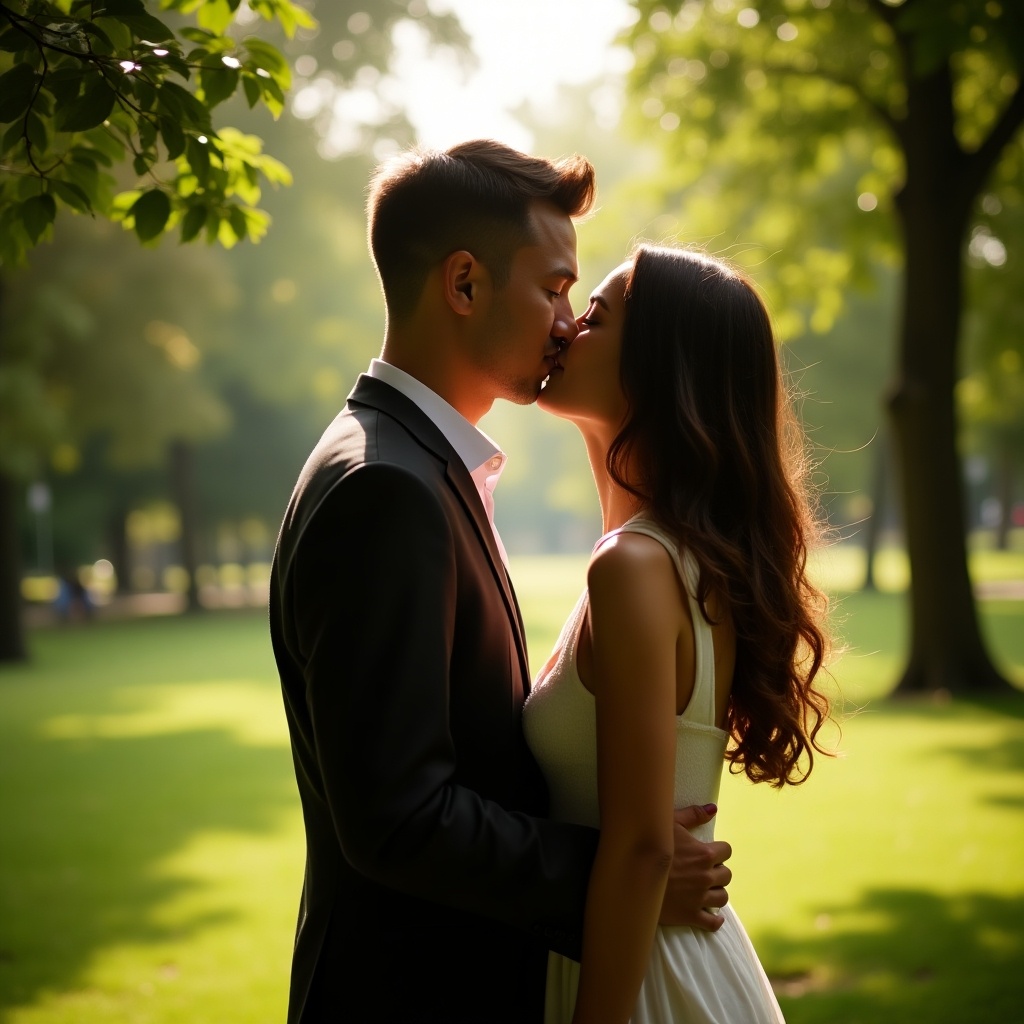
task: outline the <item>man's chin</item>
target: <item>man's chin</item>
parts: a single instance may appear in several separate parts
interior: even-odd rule
[[[543,393],[544,381],[524,380],[509,385],[503,389],[500,397],[509,403],[523,406],[535,404]]]

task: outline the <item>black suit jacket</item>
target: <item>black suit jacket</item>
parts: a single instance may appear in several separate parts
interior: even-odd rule
[[[271,633],[282,684],[307,838],[307,861],[293,963],[288,1021],[293,1024],[345,1021],[540,1021],[546,949],[577,954],[588,873],[596,846],[596,831],[545,820],[546,788],[521,734],[520,712],[530,682],[519,610],[473,480],[445,437],[414,404],[384,382],[362,376],[300,475],[281,530],[271,580]]]

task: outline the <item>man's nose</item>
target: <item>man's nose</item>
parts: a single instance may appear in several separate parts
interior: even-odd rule
[[[560,347],[568,347],[579,333],[579,328],[570,311],[567,315],[563,314],[556,315],[551,332],[551,337],[556,340]]]

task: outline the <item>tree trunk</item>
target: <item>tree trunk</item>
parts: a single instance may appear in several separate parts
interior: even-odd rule
[[[21,555],[18,531],[17,498],[19,490],[12,479],[0,472],[0,662],[20,661],[26,659],[27,653],[22,612],[23,608],[21,593]]]
[[[889,443],[886,431],[881,430],[876,438],[875,443],[871,487],[872,511],[865,528],[865,575],[862,590],[875,591],[877,587],[874,572],[874,563],[882,530],[884,526],[888,486],[889,464],[888,450]]]
[[[180,548],[182,564],[188,575],[187,606],[189,611],[201,610],[198,593],[197,579],[199,540],[199,520],[195,484],[194,448],[186,441],[176,440],[170,445],[171,474],[174,499],[179,511],[181,526]]]
[[[906,256],[902,301],[899,377],[890,400],[895,455],[900,469],[904,520],[911,571],[910,658],[896,691],[900,693],[943,690],[960,693],[1001,690],[1010,686],[993,665],[982,640],[967,566],[965,496],[958,456],[954,388],[957,375],[956,358],[961,323],[963,245],[973,196],[964,196],[961,183],[964,160],[953,134],[952,81],[947,67],[924,78],[910,80],[905,128],[906,181],[897,198]]]
[[[120,500],[110,511],[107,518],[107,542],[109,557],[114,569],[117,595],[125,595],[131,591],[131,560],[127,529],[127,518],[128,510]]]
[[[995,546],[998,551],[1008,551],[1010,532],[1013,520],[1014,488],[1014,454],[1012,442],[1005,433],[1000,432],[998,440],[997,463],[997,499],[999,503],[999,517],[996,530]]]

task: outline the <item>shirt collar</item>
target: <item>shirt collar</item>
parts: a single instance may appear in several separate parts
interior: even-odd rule
[[[471,474],[485,466],[489,475],[500,475],[507,458],[494,441],[467,420],[453,407],[422,382],[399,368],[380,359],[372,359],[367,375],[390,385],[409,399],[435,424],[455,450]]]

